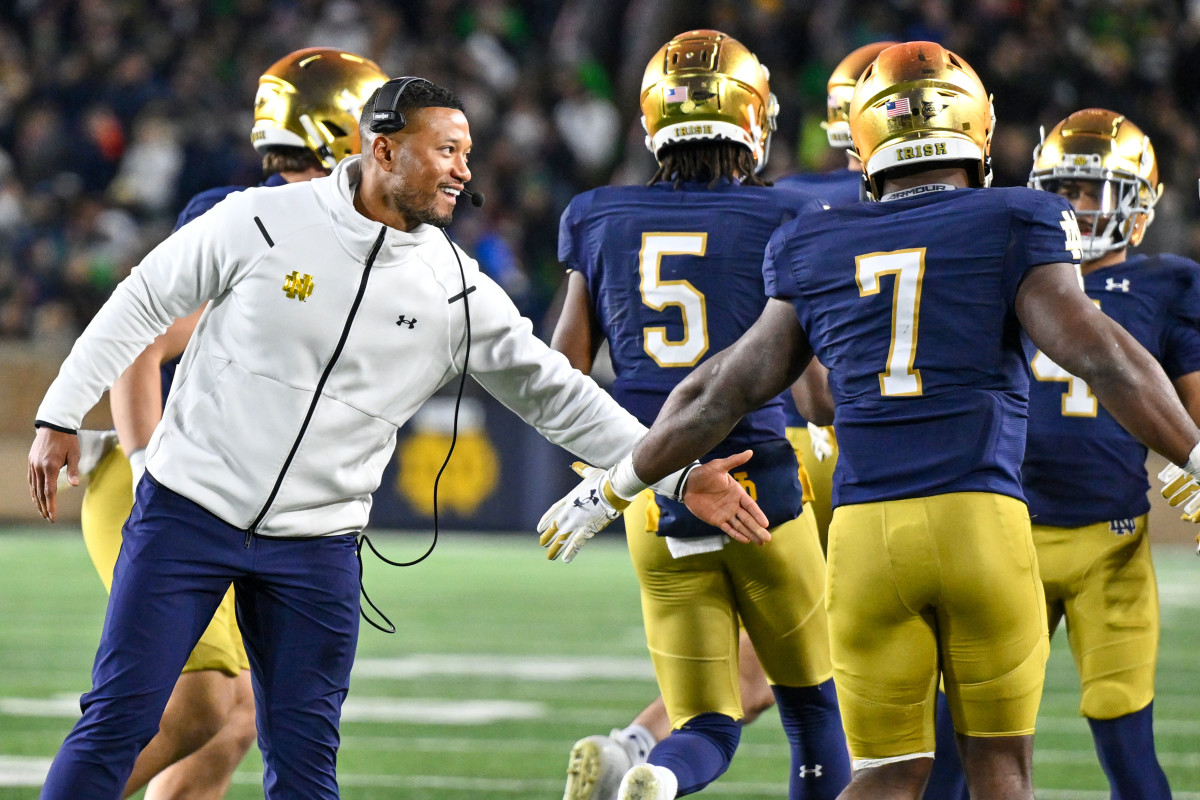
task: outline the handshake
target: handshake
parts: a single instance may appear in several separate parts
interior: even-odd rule
[[[556,503],[543,515],[537,527],[541,545],[547,548],[547,558],[553,560],[561,555],[564,562],[571,561],[587,541],[620,515],[636,495],[647,488],[684,502],[693,514],[740,542],[762,544],[770,540],[767,518],[738,482],[729,475],[728,471],[748,461],[753,451],[745,452],[701,465],[694,463],[651,485],[642,482],[633,469],[631,455],[606,471],[577,461],[572,468],[584,479],[577,487]]]
[[[1188,472],[1173,464],[1169,464],[1157,475],[1164,485],[1161,492],[1171,506],[1182,511],[1181,519],[1195,523],[1200,523],[1200,482]],[[1200,555],[1200,537],[1197,537],[1198,553]]]

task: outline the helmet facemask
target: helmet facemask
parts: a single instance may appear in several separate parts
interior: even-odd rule
[[[1055,127],[1047,137],[1043,128],[1041,139],[1034,152],[1034,163],[1029,178],[1029,187],[1063,195],[1071,201],[1080,224],[1084,262],[1094,261],[1109,253],[1140,244],[1147,228],[1154,217],[1154,209],[1163,188],[1157,184],[1157,166],[1151,142],[1137,127],[1120,115],[1103,109],[1085,109],[1070,116]],[[1096,208],[1078,208],[1090,205]]]

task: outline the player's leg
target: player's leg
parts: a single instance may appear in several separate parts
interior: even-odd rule
[[[827,551],[829,526],[832,518],[832,492],[833,474],[838,458],[838,448],[834,427],[828,426],[819,429],[825,437],[822,443],[830,452],[822,459],[818,459],[814,449],[812,436],[806,427],[789,427],[786,431],[788,441],[792,444],[803,471],[802,483],[806,484],[805,501],[811,502],[822,551]]]
[[[813,517],[808,506],[799,518],[773,529],[770,547],[728,547],[725,552],[742,622],[754,644],[772,687],[791,750],[790,800],[833,800],[850,779],[850,765],[832,676],[827,615],[825,609],[825,565]]]
[[[235,618],[234,592],[230,589],[188,660],[163,717],[159,733],[138,758],[130,786],[160,739],[167,738],[174,747],[175,757],[165,769],[147,762],[147,776],[155,776],[146,794],[147,800],[175,800],[222,797],[232,778],[233,772],[254,742],[256,735],[249,667]]]
[[[575,742],[569,755],[564,800],[615,800],[622,777],[634,766],[642,764],[655,744],[670,734],[670,723],[661,695],[640,711],[628,726],[614,730],[608,735],[590,735]],[[657,528],[657,507],[652,501],[652,492],[648,490],[637,496],[623,514],[627,536]]]
[[[253,693],[250,672],[246,668],[235,679],[213,671],[183,674],[180,681],[196,676],[219,676],[222,681],[232,684],[233,703],[224,716],[224,723],[218,731],[201,746],[151,779],[145,794],[146,800],[221,800],[229,788],[235,770],[254,743],[256,737]]]
[[[966,780],[958,747],[958,738],[955,732],[952,718],[944,692],[939,690],[936,701],[935,726],[935,755],[929,778],[922,796],[924,800],[968,800]]]
[[[986,493],[960,493],[927,498],[924,503],[932,528],[940,532],[932,555],[940,573],[940,596],[937,613],[945,692],[960,740],[960,750],[971,798],[1032,798],[1032,737],[1043,684],[1048,645],[1046,606],[1026,505],[1012,498]]]
[[[348,535],[298,540],[253,537],[247,551],[255,566],[255,574],[235,583],[238,623],[242,632],[254,682],[259,743],[264,763],[265,800],[337,800],[336,760],[341,708],[347,694],[359,625],[359,568],[355,553],[355,537]]]
[[[631,767],[644,763],[652,747],[671,733],[670,722],[664,702],[660,694],[624,728],[613,730],[608,736],[594,735],[578,740],[572,748],[568,763],[568,777],[563,800],[615,800],[621,778]],[[765,711],[775,705],[775,696],[748,636],[743,629],[739,635],[739,679],[744,717],[738,722],[743,726],[752,723]]]
[[[936,622],[926,610],[938,596],[937,579],[924,568],[935,562],[931,532],[919,500],[843,506],[834,511],[830,532],[826,599],[834,676],[853,769],[851,781],[840,797],[850,800],[886,800],[919,798],[931,768],[934,746],[933,715],[938,669]]]
[[[235,571],[223,558],[225,540],[239,536],[237,531],[211,517],[193,503],[147,480],[139,488],[139,501],[125,529],[124,540],[113,577],[112,591],[93,672],[93,688],[81,698],[82,716],[60,748],[47,777],[42,796],[48,800],[119,798],[139,753],[157,732],[159,721],[185,660],[219,604]]]
[[[690,554],[673,555],[666,540],[650,532],[631,530],[628,537],[631,556],[641,585],[642,607],[647,639],[659,685],[672,725],[672,733],[652,749],[644,769],[636,768],[627,773],[618,796],[624,798],[655,798],[682,796],[702,789],[726,771],[740,737],[741,702],[739,692],[737,645],[738,622],[722,550],[738,546],[722,536],[686,542]]]
[[[1102,768],[1108,778],[1114,800],[1154,800],[1171,797],[1167,779],[1156,757],[1152,722],[1155,672],[1159,633],[1158,597],[1145,515],[1137,519],[1131,532],[1127,527],[1101,523],[1068,531],[1075,542],[1075,560],[1081,564],[1076,590],[1066,605],[1069,641],[1080,674],[1082,688],[1081,713],[1087,717]],[[1041,556],[1043,531],[1039,528],[1035,534]]]
[[[1046,603],[1048,634],[1052,638],[1064,615],[1066,598],[1073,596],[1078,579],[1088,568],[1076,557],[1075,539],[1062,529],[1031,526]],[[959,746],[963,737],[956,735],[948,703],[943,692],[939,691],[937,702],[936,725],[936,748],[934,765],[923,796],[924,800],[967,800],[968,795]]]

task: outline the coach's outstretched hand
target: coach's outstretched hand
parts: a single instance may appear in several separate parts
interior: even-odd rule
[[[766,544],[772,537],[767,529],[768,519],[755,502],[729,473],[733,469],[749,460],[752,455],[751,449],[719,460],[715,459],[692,469],[688,475],[682,500],[696,517],[720,529],[733,539],[745,543]]]

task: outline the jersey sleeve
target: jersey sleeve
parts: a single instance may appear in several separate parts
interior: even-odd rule
[[[776,299],[793,300],[798,294],[798,288],[792,266],[792,238],[795,226],[794,221],[777,229],[772,235],[765,250],[762,268],[766,295]]]
[[[206,213],[222,200],[231,194],[242,191],[248,187],[234,186],[227,186],[205,191],[194,196],[180,213],[172,231],[177,231],[188,223]]]
[[[583,272],[586,276],[589,260],[583,235],[583,222],[586,217],[585,208],[588,204],[587,195],[578,195],[569,203],[560,220],[558,240],[558,261],[568,269]]]
[[[1169,308],[1170,317],[1163,331],[1163,367],[1170,378],[1174,379],[1200,370],[1200,264],[1180,258],[1174,268],[1176,289]]]
[[[1026,209],[1028,226],[1025,244],[1025,261],[1029,267],[1051,263],[1067,263],[1080,264],[1082,243],[1077,221],[1069,202],[1061,196],[1047,192],[1030,190],[1022,196],[1032,198]]]

